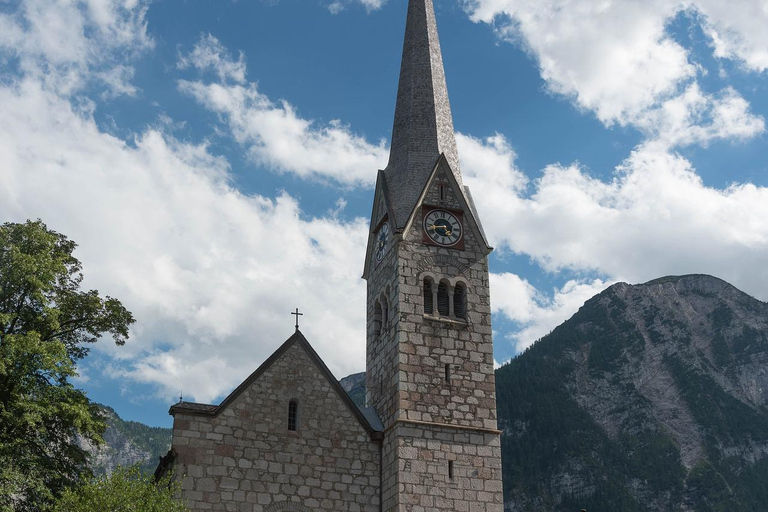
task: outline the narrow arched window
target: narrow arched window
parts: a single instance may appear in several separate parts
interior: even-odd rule
[[[383,299],[382,297],[382,315],[381,324],[383,329],[386,329],[388,325],[389,317],[389,313],[388,302],[385,296]]]
[[[438,286],[437,299],[437,303],[438,313],[442,316],[449,316],[450,312],[450,303],[447,284],[441,282]]]
[[[432,283],[429,279],[424,279],[423,288],[424,310],[424,314],[433,314],[433,290]]]
[[[290,400],[288,407],[288,431],[297,431],[298,419],[298,403],[294,400]]]
[[[454,311],[454,316],[457,318],[466,318],[466,289],[463,284],[457,284],[454,289],[453,305]]]
[[[377,299],[374,304],[373,325],[373,329],[375,337],[376,336],[380,335],[381,331],[382,321],[382,308],[380,303]]]

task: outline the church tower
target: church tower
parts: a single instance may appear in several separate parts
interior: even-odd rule
[[[497,429],[489,285],[488,258],[490,250],[468,188],[463,186],[432,0],[409,0],[390,156],[386,169],[378,172],[364,273],[367,285],[367,405],[374,407],[383,423],[382,498],[384,512],[503,512],[501,468],[500,433]]]

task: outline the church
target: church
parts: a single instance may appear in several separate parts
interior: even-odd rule
[[[179,402],[169,409],[174,419],[172,449],[159,466],[157,476],[171,469],[181,482],[181,496],[192,511],[272,512],[503,512],[500,433],[497,427],[488,264],[489,246],[468,188],[463,186],[432,0],[409,0],[403,51],[388,166],[377,175],[363,277],[367,282],[366,407],[356,406],[299,329],[219,405]]]

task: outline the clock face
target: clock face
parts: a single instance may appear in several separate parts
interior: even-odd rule
[[[463,232],[461,223],[455,215],[445,210],[432,210],[424,217],[424,230],[428,237],[435,243],[442,246],[452,246],[456,244],[461,240]]]
[[[385,222],[380,228],[377,234],[376,246],[375,247],[375,255],[376,261],[381,261],[386,251],[389,239],[389,225]]]

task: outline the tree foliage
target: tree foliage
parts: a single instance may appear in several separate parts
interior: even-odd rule
[[[76,363],[89,352],[86,344],[94,342],[103,334],[109,334],[118,345],[124,345],[133,316],[116,298],[101,298],[96,290],[81,291],[82,265],[73,255],[76,244],[60,234],[50,230],[39,220],[21,224],[7,223],[0,226],[0,510],[39,510],[64,489],[88,475],[87,454],[77,443],[78,438],[98,443],[105,427],[99,408],[69,382],[77,374]]]
[[[159,482],[155,483],[150,475],[143,475],[137,466],[129,469],[121,467],[110,475],[94,479],[78,488],[66,490],[53,508],[53,512],[184,512],[188,510],[182,503],[174,498],[174,494],[180,490],[178,484],[167,478]]]

